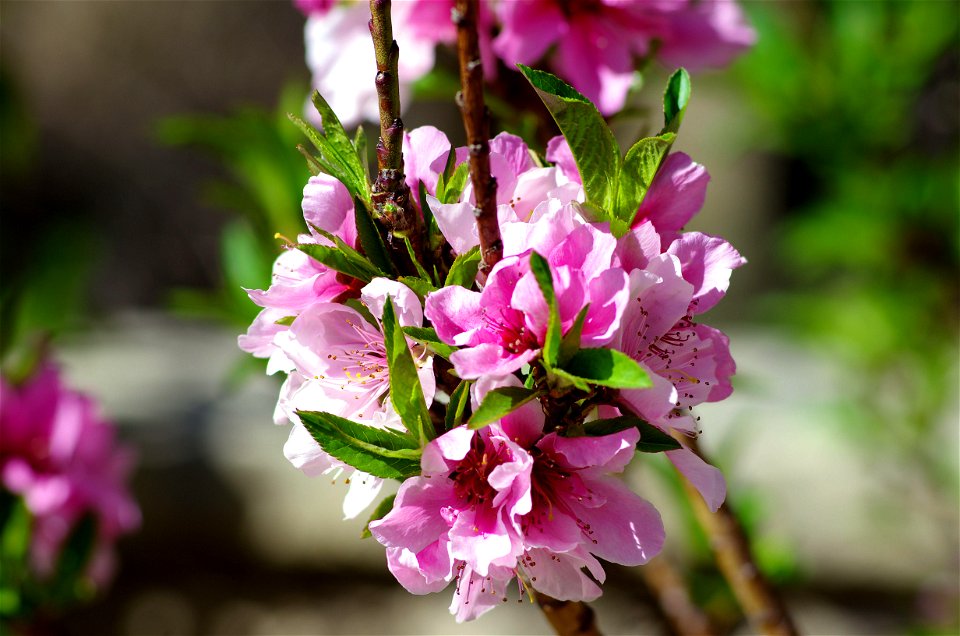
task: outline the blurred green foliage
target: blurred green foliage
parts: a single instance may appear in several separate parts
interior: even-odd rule
[[[846,369],[845,402],[834,406],[844,431],[856,437],[862,453],[898,470],[922,476],[930,493],[939,499],[948,518],[944,532],[956,533],[956,451],[944,452],[943,438],[956,408],[960,274],[958,236],[958,104],[960,100],[960,7],[955,2],[825,1],[800,3],[749,3],[744,6],[760,33],[757,47],[736,66],[742,87],[758,113],[754,143],[772,153],[784,167],[785,195],[774,241],[779,278],[788,286],[768,299],[768,313],[798,336],[827,348]],[[908,501],[917,494],[906,483],[891,483],[891,501]]]
[[[278,107],[271,113],[255,107],[240,108],[227,115],[185,115],[162,120],[157,127],[157,136],[163,144],[197,149],[209,155],[226,168],[229,178],[209,183],[202,196],[208,204],[238,214],[224,230],[221,240],[221,263],[224,280],[222,286],[214,293],[188,289],[174,290],[171,300],[174,308],[181,313],[215,318],[242,328],[247,327],[260,309],[245,295],[244,288],[267,288],[273,262],[280,251],[276,233],[293,239],[304,230],[301,208],[302,190],[310,175],[303,158],[295,149],[304,137],[287,117],[288,113],[303,112],[307,92],[301,87],[289,84],[281,94]]]

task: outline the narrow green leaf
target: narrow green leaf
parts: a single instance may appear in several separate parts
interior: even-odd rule
[[[372,535],[369,529],[369,524],[374,521],[381,519],[387,515],[392,510],[396,496],[395,494],[387,497],[380,502],[369,518],[362,531],[361,532],[361,538],[370,538]]]
[[[298,411],[301,421],[306,429],[325,452],[351,466],[376,477],[402,479],[420,473],[419,459],[420,451],[416,442],[409,436],[392,431],[363,425],[329,413]]]
[[[664,116],[664,127],[662,133],[670,132],[677,133],[684,116],[691,94],[691,84],[689,75],[685,69],[679,68],[668,80],[664,94],[663,106]]]
[[[632,146],[625,157],[618,189],[615,217],[611,224],[611,230],[615,236],[624,236],[631,226],[640,204],[647,192],[664,158],[667,154],[676,137],[675,133],[666,133],[660,136],[642,139]]]
[[[275,321],[274,325],[275,324],[283,326],[289,326],[293,323],[297,316],[285,316]]]
[[[469,174],[469,163],[466,161],[457,166],[450,178],[445,183],[443,192],[441,193],[438,186],[438,200],[446,204],[457,202],[461,196]]]
[[[679,449],[683,446],[673,437],[645,421],[633,415],[627,415],[614,418],[594,420],[583,425],[584,435],[597,437],[616,433],[631,428],[638,428],[641,436],[636,449],[641,452],[653,453]]]
[[[401,235],[403,239],[409,258],[414,265],[420,277],[425,280],[433,282],[430,273],[427,272],[422,265],[408,237]]]
[[[431,250],[434,250],[445,240],[440,231],[435,217],[431,209],[427,198],[428,193],[423,182],[419,180],[418,185],[418,197],[420,206],[423,216],[429,244]]]
[[[579,350],[572,358],[563,365],[562,371],[588,383],[615,388],[649,388],[652,384],[647,373],[638,363],[628,356],[617,350],[604,348],[588,348]]]
[[[542,352],[543,360],[547,367],[551,368],[557,364],[561,340],[561,327],[551,271],[547,260],[534,250],[530,255],[530,267],[540,287],[549,309],[549,319]]]
[[[368,154],[367,139],[366,134],[362,125],[358,126],[353,141],[353,145],[361,165],[367,185],[369,185],[370,181],[370,175]]]
[[[448,184],[454,173],[456,166],[456,154],[455,149],[451,146],[446,159],[444,169],[438,176],[438,181],[436,189],[437,198],[443,202],[443,194],[446,190],[446,184]]]
[[[315,244],[299,244],[297,248],[316,260],[337,271],[365,282],[370,282],[373,278],[384,276],[376,267],[352,249],[345,251],[338,247],[327,246]]]
[[[589,308],[589,303],[578,314],[573,325],[563,337],[560,346],[558,358],[558,362],[561,366],[580,350],[582,331]]]
[[[479,406],[468,421],[468,427],[472,429],[478,429],[496,421],[534,399],[541,393],[537,391],[521,387],[502,387],[488,392]]]
[[[365,161],[361,161],[354,146],[335,113],[326,101],[318,91],[313,91],[312,102],[321,117],[323,129],[323,134],[327,142],[328,150],[324,153],[330,161],[339,164],[348,176],[350,183],[343,182],[355,197],[359,197],[369,204],[370,196],[367,184],[366,171],[364,167]]]
[[[441,341],[433,328],[410,327],[402,327],[403,332],[409,337],[416,341],[426,345],[431,350],[446,359],[449,359],[450,355],[457,350],[457,347],[451,346]]]
[[[322,173],[328,173],[321,161],[315,157],[301,144],[297,144],[296,148],[301,155],[305,158],[309,172],[310,172],[311,176],[316,176]]]
[[[367,205],[362,199],[354,197],[355,220],[359,245],[368,259],[383,272],[392,275],[396,272],[394,265],[389,256],[382,238],[376,225],[373,220]]]
[[[620,150],[615,138],[599,111],[588,99],[568,85],[549,73],[518,64],[519,69],[534,88],[553,117],[569,145],[582,179],[587,201],[605,214],[596,221],[609,220],[616,203],[616,189],[621,165]]]
[[[478,272],[481,259],[479,246],[475,246],[468,251],[456,257],[445,279],[444,286],[459,285],[468,289],[472,289]]]
[[[682,445],[678,441],[668,434],[652,425],[641,420],[637,427],[640,431],[641,437],[637,444],[637,452],[654,453],[681,449]]]
[[[389,370],[391,403],[409,432],[424,446],[436,436],[417,372],[416,366],[407,344],[406,338],[395,312],[392,302],[389,298],[384,307],[382,321],[384,340]]]
[[[323,172],[332,176],[342,183],[353,196],[361,196],[359,185],[351,171],[331,156],[333,154],[328,139],[311,125],[298,116],[291,113],[287,116],[308,138],[320,154],[314,157],[317,164],[322,168]]]
[[[445,425],[447,430],[451,430],[460,425],[463,421],[463,417],[470,400],[469,390],[472,383],[466,380],[462,380],[451,394],[445,417]]]

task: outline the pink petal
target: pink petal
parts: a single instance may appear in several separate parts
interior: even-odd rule
[[[701,495],[712,512],[716,512],[722,504],[726,495],[726,484],[722,472],[708,463],[687,448],[665,452],[667,456],[677,469],[691,482]]]
[[[664,541],[664,529],[658,512],[650,503],[633,493],[615,478],[598,477],[590,480],[588,487],[595,496],[605,500],[604,504],[592,509],[570,501],[571,508],[577,512],[577,516],[591,528],[587,535],[595,542],[587,548],[595,555],[608,561],[630,566],[646,563],[660,552]]]
[[[668,249],[668,253],[673,254],[680,260],[683,277],[694,286],[691,310],[694,314],[702,313],[710,309],[724,296],[729,285],[732,270],[741,266],[747,262],[734,247],[723,239],[696,232],[688,232],[672,243]]]
[[[380,543],[389,547],[402,547],[414,552],[418,552],[437,540],[449,530],[449,526],[440,513],[442,508],[456,502],[452,481],[417,477],[406,480],[400,487],[392,510],[382,519],[370,522],[369,529]]]
[[[645,220],[650,220],[659,232],[679,231],[703,206],[710,177],[703,166],[692,161],[689,156],[680,151],[667,156],[656,175],[638,210],[634,223],[636,226]]]

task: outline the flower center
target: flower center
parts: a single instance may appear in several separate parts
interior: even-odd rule
[[[498,493],[489,483],[488,478],[491,471],[499,465],[512,460],[512,452],[502,443],[486,443],[478,433],[473,437],[470,450],[454,471],[449,476],[455,483],[455,492],[458,498],[471,506],[482,506],[491,502]]]

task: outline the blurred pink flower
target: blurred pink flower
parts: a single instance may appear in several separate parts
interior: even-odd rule
[[[553,70],[593,102],[603,114],[609,115],[621,110],[634,77],[635,60],[655,52],[666,64],[687,66],[691,70],[726,65],[738,54],[754,43],[755,36],[734,0],[585,0],[577,3],[558,0],[527,0],[518,2],[501,2],[496,4],[496,12],[503,28],[493,42],[493,51],[511,68],[517,63],[534,65],[547,55],[551,57]]]
[[[31,564],[40,578],[53,575],[65,541],[78,522],[87,515],[93,515],[97,531],[94,550],[85,572],[95,584],[104,585],[111,577],[115,558],[114,543],[119,536],[135,530],[140,524],[140,511],[126,485],[135,460],[132,449],[116,441],[114,428],[98,416],[95,403],[90,398],[64,386],[54,365],[45,361],[33,376],[20,385],[14,385],[0,377],[0,479],[3,489],[22,498],[33,518],[32,541],[30,547]]]

